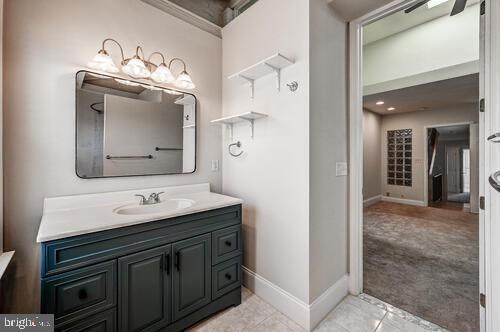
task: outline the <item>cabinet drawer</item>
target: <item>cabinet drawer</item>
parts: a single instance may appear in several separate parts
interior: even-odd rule
[[[116,261],[111,261],[78,270],[42,280],[42,309],[43,313],[53,313],[56,325],[70,320],[79,319],[80,317],[96,313],[115,306],[116,302]]]
[[[117,331],[116,326],[116,309],[111,309],[109,310],[84,319],[63,326],[55,329],[56,332],[113,332]]]
[[[226,262],[220,264],[216,266],[212,267],[212,298],[213,300],[225,294],[241,285],[241,257],[238,257]]]
[[[215,265],[222,262],[234,257],[238,256],[242,254],[241,227],[240,225],[237,225],[213,232],[212,235],[212,264]]]

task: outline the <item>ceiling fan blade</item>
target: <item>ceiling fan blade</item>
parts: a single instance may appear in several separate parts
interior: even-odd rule
[[[460,13],[464,10],[466,6],[467,0],[456,0],[450,16],[452,16],[456,15]]]
[[[424,5],[430,1],[431,0],[424,0],[408,8],[404,11],[406,14],[410,13],[420,7]]]

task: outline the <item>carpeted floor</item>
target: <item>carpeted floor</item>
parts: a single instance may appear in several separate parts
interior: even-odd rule
[[[465,332],[479,331],[479,239],[478,216],[466,212],[410,206],[385,202],[380,202],[364,210],[364,292],[452,331]]]

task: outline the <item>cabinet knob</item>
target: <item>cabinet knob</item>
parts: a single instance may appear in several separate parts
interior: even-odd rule
[[[232,244],[232,242],[228,240],[226,240],[225,243],[226,246],[230,247]]]
[[[81,300],[83,300],[87,298],[88,296],[86,289],[80,289],[78,293],[78,298]]]
[[[231,280],[232,277],[231,274],[227,273],[226,272],[225,277],[227,280]]]

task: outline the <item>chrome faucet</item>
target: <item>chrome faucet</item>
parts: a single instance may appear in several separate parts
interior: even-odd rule
[[[161,192],[157,193],[154,193],[150,194],[149,198],[145,199],[147,198],[143,195],[138,194],[134,195],[141,198],[139,205],[150,205],[157,204],[161,202],[160,197],[160,195],[164,193],[165,192]]]

